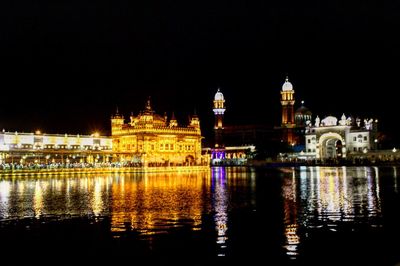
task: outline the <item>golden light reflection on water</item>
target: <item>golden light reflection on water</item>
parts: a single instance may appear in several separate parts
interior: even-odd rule
[[[352,222],[356,220],[365,222],[372,226],[377,226],[375,220],[370,220],[380,216],[381,212],[380,186],[379,183],[379,169],[367,167],[301,167],[299,173],[292,169],[289,172],[285,170],[282,187],[282,194],[284,201],[284,217],[286,242],[284,246],[287,254],[290,258],[295,258],[298,254],[298,248],[302,238],[298,233],[300,226],[308,229],[313,228],[327,227],[328,230],[335,231],[337,226],[341,223]]]
[[[202,213],[204,206],[204,200],[207,196],[210,179],[209,177],[210,173],[197,173],[193,174],[175,173],[154,174],[150,173],[136,176],[128,175],[120,175],[118,179],[113,181],[112,188],[112,232],[123,231],[132,229],[140,232],[145,235],[148,234],[161,233],[171,228],[189,225],[192,230],[199,230],[201,223]]]
[[[36,218],[39,218],[42,214],[44,205],[43,202],[43,191],[42,186],[41,182],[36,182],[35,184],[34,195],[33,208],[35,215]]]

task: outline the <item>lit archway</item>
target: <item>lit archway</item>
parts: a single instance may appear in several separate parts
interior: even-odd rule
[[[345,158],[346,156],[346,152],[345,143],[342,137],[342,136],[337,133],[329,132],[331,133],[326,133],[322,135],[319,139],[318,146],[318,154],[320,159],[328,159]]]

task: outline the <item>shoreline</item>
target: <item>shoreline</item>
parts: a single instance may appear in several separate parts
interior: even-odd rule
[[[305,166],[314,167],[318,166],[327,167],[333,167],[352,166],[356,167],[361,166],[366,166],[375,167],[373,166],[387,167],[400,166],[400,162],[395,161],[381,162],[362,161],[358,162],[345,161],[342,161],[338,162],[253,162],[248,164],[248,166],[253,167],[266,167],[270,168],[279,167],[296,167]]]
[[[149,173],[178,172],[189,172],[208,171],[211,167],[207,165],[208,166],[185,166],[163,167],[132,167],[110,168],[76,168],[42,169],[24,169],[4,170],[0,170],[0,177],[13,176],[21,176],[50,175],[58,175],[81,174],[88,174],[111,173]]]

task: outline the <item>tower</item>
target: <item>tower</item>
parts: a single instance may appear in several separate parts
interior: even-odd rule
[[[215,123],[214,127],[215,135],[215,147],[223,147],[222,139],[223,123],[223,118],[225,110],[226,110],[224,97],[219,88],[216,94],[215,95],[213,103],[213,110],[215,117]]]
[[[295,127],[294,110],[294,103],[295,103],[293,86],[289,80],[287,76],[282,87],[281,94],[282,116],[282,121],[281,126],[283,130],[283,140],[289,144],[294,145],[294,135],[293,128]]]
[[[293,128],[295,124],[294,121],[294,109],[293,107],[295,102],[294,97],[294,93],[293,86],[289,81],[287,76],[286,79],[282,87],[281,95],[282,115],[282,127],[287,128]]]
[[[111,116],[111,135],[113,135],[118,134],[118,133],[121,129],[124,123],[124,117],[120,114],[119,113],[118,107],[117,107],[115,115]]]

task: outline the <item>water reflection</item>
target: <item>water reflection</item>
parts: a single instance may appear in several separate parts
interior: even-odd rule
[[[105,189],[111,184],[112,180],[110,177],[98,177],[76,176],[75,177],[29,178],[0,180],[0,219],[13,219],[29,217],[39,218],[45,216],[55,216],[60,217],[75,216],[96,215],[101,216],[108,215],[109,211],[107,207],[109,204],[109,189]]]
[[[87,175],[5,178],[0,180],[0,221],[25,217],[67,219],[71,217],[98,217],[107,217],[107,233],[111,230],[114,241],[119,242],[132,236],[137,237],[151,249],[170,244],[175,241],[156,242],[161,239],[168,239],[165,233],[171,233],[171,237],[183,236],[185,245],[189,235],[192,242],[201,243],[199,253],[212,251],[212,256],[236,256],[252,254],[256,251],[263,253],[264,246],[251,243],[261,240],[271,245],[273,252],[283,249],[286,258],[296,259],[305,253],[304,248],[318,232],[338,234],[345,228],[350,230],[371,227],[382,227],[382,209],[387,211],[388,207],[382,208],[382,196],[396,198],[393,191],[397,193],[397,168],[355,167],[309,167],[281,169],[281,175],[276,175],[276,169],[256,171],[250,168],[216,167],[209,172],[195,173],[155,173],[141,174]],[[392,211],[393,215],[398,212],[395,207]],[[283,209],[283,217],[279,214]]]
[[[298,206],[297,208],[297,189],[295,172],[292,168],[291,177],[285,178],[282,185],[282,190],[284,201],[284,214],[285,232],[286,242],[284,246],[287,250],[286,254],[291,258],[295,258],[296,255],[298,255],[297,249],[300,242],[300,238],[297,232],[298,228],[297,215]]]
[[[167,232],[168,229],[179,227],[188,226],[193,230],[199,230],[201,223],[201,217],[204,206],[203,199],[206,195],[207,191],[204,189],[208,186],[209,180],[209,173],[205,174],[187,174],[165,173],[163,174],[123,175],[118,176],[112,184],[112,231],[116,232],[130,230],[134,230],[144,235]]]
[[[302,237],[297,233],[300,227],[308,229],[319,228],[323,227],[335,232],[342,223],[353,222],[364,223],[370,226],[380,226],[381,208],[379,177],[379,169],[376,167],[372,168],[368,167],[357,167],[352,168],[342,167],[301,167],[299,171],[292,169],[289,171],[285,170],[282,187],[282,194],[284,201],[284,217],[286,242],[284,246],[287,254],[290,258],[295,258],[298,254],[298,250]]]
[[[217,235],[218,256],[225,256],[226,254],[225,250],[227,246],[226,242],[228,238],[226,232],[228,228],[227,226],[228,218],[228,213],[227,179],[226,173],[224,167],[215,167],[212,171],[212,188],[213,192],[214,208],[215,212],[214,219],[216,227]]]

